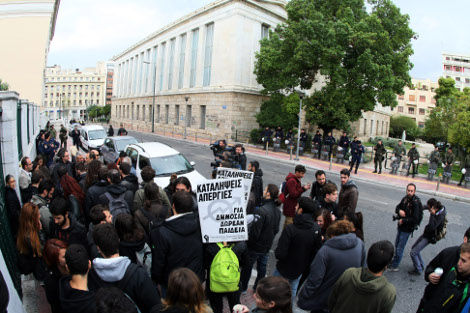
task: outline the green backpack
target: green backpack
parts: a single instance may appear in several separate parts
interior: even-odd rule
[[[221,243],[217,243],[220,249],[214,258],[210,268],[210,290],[215,293],[220,293],[233,292],[239,289],[240,274],[239,263],[238,259],[236,255],[232,250],[233,245],[225,246]]]

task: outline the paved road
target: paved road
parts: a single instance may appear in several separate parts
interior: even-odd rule
[[[393,187],[373,182],[356,181],[359,189],[359,199],[357,211],[362,211],[364,215],[364,235],[367,248],[374,242],[387,239],[394,243],[396,232],[396,224],[392,222],[392,215],[397,204],[405,194],[405,185],[401,188]],[[409,254],[412,245],[420,235],[430,215],[425,211],[422,226],[410,240],[406,248],[399,272],[387,272],[386,275],[390,282],[394,284],[397,290],[397,300],[393,312],[399,313],[416,311],[426,283],[422,277],[411,276],[406,273],[413,267]],[[442,249],[449,246],[459,245],[462,241],[464,232],[470,225],[468,210],[470,206],[466,203],[442,199],[438,199],[448,208],[448,237],[434,245],[427,246],[422,253],[425,262],[429,261]],[[208,146],[202,146],[196,143],[186,142],[145,133],[129,131],[129,135],[134,136],[144,142],[149,141],[158,141],[166,143],[175,148],[185,155],[188,160],[196,162],[195,168],[205,177],[210,177],[211,170],[210,163],[213,159],[212,152]],[[278,185],[282,182],[288,173],[293,170],[292,165],[287,165],[277,161],[258,159],[260,166],[264,173],[264,185],[271,183]],[[308,170],[303,182],[314,182],[314,170]],[[275,264],[272,252],[268,266],[268,275],[273,272]],[[340,186],[339,173],[326,177]],[[419,190],[418,194],[424,203],[429,199],[430,195],[420,195]],[[254,159],[249,154],[248,161]],[[273,250],[277,244],[277,237],[273,247]]]

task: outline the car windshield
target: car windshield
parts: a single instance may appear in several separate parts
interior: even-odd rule
[[[178,155],[174,155],[155,158],[151,158],[150,160],[152,168],[156,171],[156,176],[161,176],[170,175],[174,173],[178,174],[182,174],[190,172],[194,170],[191,165],[183,155],[179,154]]]
[[[101,139],[106,137],[106,133],[104,129],[99,129],[95,130],[89,130],[88,133],[89,140]]]
[[[120,140],[116,140],[116,144],[118,152],[119,151],[124,151],[127,145],[137,143],[139,142],[134,138],[128,138],[130,139]]]

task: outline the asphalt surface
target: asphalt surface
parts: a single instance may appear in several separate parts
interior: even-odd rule
[[[359,191],[359,201],[356,211],[361,211],[364,216],[364,232],[365,242],[367,249],[375,242],[381,240],[389,240],[394,244],[396,233],[396,223],[391,221],[396,206],[405,194],[405,185],[401,188],[390,186],[372,181],[367,182],[356,180]],[[409,254],[413,244],[422,233],[430,215],[426,210],[421,226],[409,240],[398,272],[386,272],[386,277],[397,288],[397,299],[393,312],[416,312],[426,284],[423,276],[412,276],[406,273],[414,267]],[[463,239],[463,235],[470,224],[468,211],[469,207],[467,203],[437,198],[448,209],[448,232],[446,238],[434,245],[429,245],[421,252],[425,262],[428,262],[444,248],[461,244]],[[135,137],[143,142],[152,141],[164,142],[181,152],[188,160],[196,162],[195,169],[202,175],[209,178],[211,173],[210,163],[213,159],[213,155],[208,145],[203,146],[197,143],[188,142],[146,133],[129,131],[129,135]],[[256,157],[264,174],[263,181],[265,186],[271,183],[279,185],[294,167],[281,161],[268,160]],[[275,265],[275,258],[271,251],[268,266],[268,275],[273,273]],[[314,170],[308,170],[302,182],[305,183],[314,181]],[[327,179],[340,186],[339,173],[332,175],[327,173]],[[431,196],[420,193],[418,188],[417,194],[424,204]],[[253,156],[247,155],[248,161],[253,160]],[[277,237],[272,249],[272,252],[277,245]],[[308,192],[303,195],[307,196]]]

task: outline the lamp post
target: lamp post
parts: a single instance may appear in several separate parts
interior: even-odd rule
[[[302,103],[302,100],[305,95],[305,93],[301,91],[297,91],[298,94],[300,99],[299,106],[299,118],[297,142],[296,156],[294,160],[297,161],[299,161],[299,148],[300,140],[301,122]]]
[[[155,107],[156,89],[156,74],[157,68],[156,63],[152,63],[148,61],[143,61],[143,63],[150,64],[148,65],[153,64],[154,66],[154,72],[153,91],[153,95],[152,114],[152,133],[154,133],[155,129]]]
[[[187,125],[188,121],[187,123],[188,113],[187,115],[188,107],[188,103],[189,97],[187,96],[185,96],[186,105],[185,114],[185,120],[184,135],[184,139],[186,139],[186,133]]]

